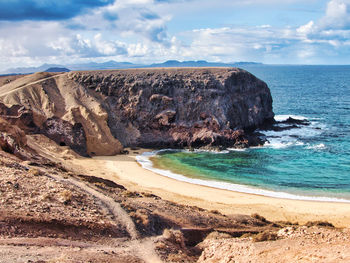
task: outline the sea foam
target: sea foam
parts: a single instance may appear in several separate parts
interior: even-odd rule
[[[265,135],[268,141],[264,146],[278,149],[285,148],[293,146],[303,146],[305,143],[301,140],[305,139],[320,135],[326,130],[326,126],[313,118],[311,122],[310,120],[310,125],[301,125],[297,128],[293,128],[285,130],[277,131],[270,130],[268,131],[259,131]],[[308,118],[304,116],[298,115],[276,115],[275,118],[276,121],[281,122],[286,120],[291,117],[291,118],[299,120],[308,120]],[[283,127],[288,126],[287,124],[279,123],[278,126]]]
[[[313,145],[309,145],[305,148],[307,149],[316,150],[323,150],[327,148],[325,144],[321,143],[319,144]]]
[[[277,115],[273,118],[278,122],[280,122],[285,121],[290,118],[292,118],[298,120],[307,120],[307,117],[299,115]]]

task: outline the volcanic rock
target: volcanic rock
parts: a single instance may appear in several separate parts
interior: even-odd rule
[[[38,73],[22,77],[0,87],[0,100],[9,107],[14,105],[30,115],[33,122],[28,126],[37,127],[41,132],[61,145],[67,145],[80,154],[99,155],[110,155],[121,153],[124,147],[200,147],[204,146],[245,147],[262,143],[256,136],[248,133],[274,119],[271,94],[265,83],[246,71],[234,68],[178,68],[174,69],[144,69],[74,72],[58,74],[50,73]]]
[[[186,69],[149,69],[91,72],[73,72],[68,75],[82,86],[106,96],[105,104],[108,109],[108,124],[114,137],[118,139],[124,146],[161,147],[175,147],[228,146],[249,146],[252,141],[246,133],[273,119],[271,94],[266,84],[246,71],[233,68],[216,68],[194,69],[184,68]]]
[[[0,119],[0,149],[1,149],[6,152],[13,154],[19,157],[21,157],[21,148],[25,146],[27,142],[26,139],[24,131],[23,131],[16,126],[9,123],[5,120],[1,118]]]

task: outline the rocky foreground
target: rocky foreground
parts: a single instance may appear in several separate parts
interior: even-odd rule
[[[55,75],[43,73],[0,79],[0,137],[0,262],[350,262],[349,235],[348,229],[336,229],[328,222],[310,222],[302,227],[295,222],[270,222],[257,214],[249,215],[225,215],[215,210],[211,211],[170,202],[148,192],[135,192],[116,182],[103,179],[81,167],[74,167],[74,158],[79,158],[78,154],[114,154],[129,145],[134,147],[152,142],[159,145],[187,146],[214,145],[220,142],[239,144],[250,142],[246,132],[274,117],[270,107],[271,98],[265,84],[248,73],[238,70],[219,69],[208,72],[204,70],[187,73],[198,84],[187,84],[185,76],[178,84],[172,82],[177,71],[158,71],[146,77],[138,71],[123,71],[118,78],[123,79],[122,86],[113,77],[115,72],[92,72],[90,81],[86,78],[90,73],[83,72]],[[233,100],[221,92],[228,89],[247,95],[247,101],[238,95],[234,104],[228,106],[226,100]],[[156,85],[146,84],[141,88],[143,82],[138,81],[140,77],[152,80]],[[171,91],[163,89],[167,82],[178,86]],[[247,118],[230,119],[237,112],[244,113]],[[206,107],[197,101],[212,103],[209,114]],[[214,73],[224,75],[207,82]],[[162,81],[156,82],[158,75],[163,76]],[[180,136],[174,131],[182,127]],[[169,113],[171,109],[177,112],[173,116]],[[117,83],[109,90],[110,83]],[[238,132],[239,137],[231,137]],[[185,140],[181,134],[190,138]],[[197,87],[193,91],[188,87]]]
[[[302,227],[295,222],[270,222],[257,214],[248,215],[225,215],[215,210],[209,211],[198,207],[182,205],[167,201],[148,192],[134,192],[115,182],[93,176],[86,170],[67,165],[63,159],[53,158],[54,162],[43,157],[24,161],[11,154],[0,150],[0,163],[1,167],[0,186],[1,203],[0,210],[0,262],[227,262],[350,262],[350,251],[349,247],[350,233],[349,229],[337,229],[327,222],[310,222]],[[40,145],[50,150],[52,156],[75,156],[67,147],[62,148],[40,135],[35,135],[28,138],[29,145],[39,151]]]

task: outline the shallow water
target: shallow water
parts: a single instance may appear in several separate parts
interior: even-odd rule
[[[291,116],[298,119],[307,119],[312,124],[296,129],[278,132],[270,131],[262,131],[270,142],[263,147],[247,149],[242,151],[232,149],[223,153],[176,151],[162,151],[151,158],[152,163],[147,162],[148,156],[143,156],[141,161],[148,169],[161,168],[157,172],[182,180],[228,189],[274,196],[299,199],[330,200],[337,201],[344,199],[350,200],[350,66],[247,66],[246,69],[267,83],[270,88],[274,102],[273,104],[276,120],[281,121]]]

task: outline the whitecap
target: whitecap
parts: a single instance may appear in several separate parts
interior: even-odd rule
[[[207,149],[209,150],[205,149],[195,149],[191,152],[199,153],[203,152],[207,153],[218,154],[225,154],[230,152],[227,150],[211,150]]]
[[[277,115],[273,118],[278,122],[282,122],[285,121],[289,118],[292,118],[298,120],[307,120],[307,117],[299,115]]]
[[[323,133],[327,129],[326,125],[317,121],[313,118],[309,125],[298,125],[298,127],[284,130],[276,131],[272,130],[262,131],[258,131],[265,136],[268,141],[264,146],[278,149],[293,146],[300,146],[304,145],[302,140],[311,138],[319,135]],[[286,120],[290,117],[299,120],[307,120],[307,117],[299,115],[276,115],[276,121],[282,121]],[[276,125],[282,128],[290,125],[286,124],[281,123]]]
[[[233,152],[242,152],[247,150],[247,148],[227,148],[228,151]],[[255,147],[249,147],[252,148],[257,148]]]
[[[290,137],[286,136],[288,137],[278,138],[268,138],[268,142],[263,145],[266,147],[278,149],[284,148],[292,146],[301,146],[305,144],[303,142],[296,139],[297,138]]]
[[[293,137],[297,137],[302,138],[309,137],[313,137],[322,133],[324,131],[320,128],[321,129],[316,129],[315,127],[311,126],[300,126],[302,127],[287,129],[289,130],[275,131],[272,130],[268,131],[259,131],[262,133],[267,137],[288,137],[286,136]]]
[[[174,151],[178,152],[193,153],[205,153],[220,154],[224,154],[229,153],[229,150],[222,150],[200,149],[195,149],[191,150],[187,149],[178,149],[176,150],[168,149],[165,151],[170,151],[174,152]],[[161,150],[158,152],[163,151],[165,150]]]
[[[314,145],[309,145],[305,148],[307,149],[316,150],[321,150],[326,149],[326,145],[322,143]]]

